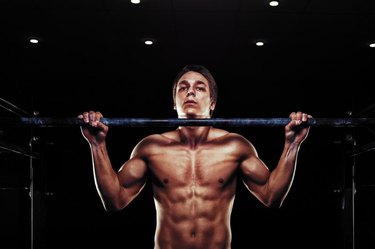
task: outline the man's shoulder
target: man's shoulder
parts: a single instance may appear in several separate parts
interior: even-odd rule
[[[230,132],[226,130],[217,128],[215,128],[214,131],[214,136],[218,139],[222,139],[233,142],[242,142],[249,143],[248,139],[246,138],[242,135],[238,133],[234,132]]]
[[[164,138],[165,137],[161,134],[152,134],[148,135],[141,140],[140,143],[144,143],[157,142],[162,141]]]
[[[168,139],[162,134],[152,134],[147,136],[140,140],[134,148],[133,150],[133,154],[136,154],[146,156],[158,151],[169,143],[169,139]]]
[[[226,132],[223,130],[219,132],[223,134],[218,140],[217,139],[218,143],[226,145],[229,148],[233,148],[236,152],[244,155],[248,155],[250,153],[256,153],[256,150],[254,146],[250,140],[242,135],[238,133],[234,132]]]
[[[169,143],[170,141],[175,139],[176,135],[176,131],[168,131],[170,132],[166,132],[159,134],[152,134],[145,137],[139,142],[139,145],[153,145],[157,144],[160,145],[165,143]]]
[[[239,133],[231,132],[227,130],[219,128],[212,128],[212,133],[217,137],[230,137],[234,138],[239,137],[237,138],[242,137]]]

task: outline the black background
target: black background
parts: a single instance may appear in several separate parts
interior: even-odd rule
[[[281,1],[277,8],[269,7],[266,1],[226,0],[219,1],[145,0],[137,6],[127,1],[79,1],[9,0],[0,2],[1,47],[0,97],[29,112],[38,111],[40,116],[61,118],[74,117],[86,110],[99,110],[107,117],[134,117],[167,118],[176,116],[172,106],[171,84],[178,71],[186,64],[201,64],[210,69],[219,85],[219,97],[214,117],[287,117],[291,111],[303,111],[322,118],[354,117],[359,114],[364,117],[373,117],[373,108],[363,111],[375,103],[372,88],[375,49],[367,46],[374,41],[375,6],[373,1],[358,0],[332,1],[309,0]],[[344,155],[353,146],[346,139],[349,133],[356,139],[356,149],[374,141],[374,128],[351,128],[317,127],[312,129],[300,152],[295,180],[282,209],[266,209],[239,184],[232,217],[233,248],[350,248],[350,214],[348,210],[351,179],[351,166],[355,164],[357,191],[355,197],[355,248],[374,248],[374,187],[373,150],[352,158]],[[5,127],[0,129],[0,138],[2,142],[28,149],[29,140],[34,135],[40,138],[33,143],[33,150],[39,154],[38,159],[31,161],[34,168],[34,242],[36,248],[152,248],[156,214],[149,184],[137,199],[125,210],[115,213],[105,212],[94,187],[89,147],[77,128],[19,128]],[[28,157],[0,150],[0,248],[30,248],[31,207],[29,194],[30,176],[30,161]],[[272,170],[282,150],[284,133],[282,128],[262,128],[250,127],[229,129],[245,136],[255,145],[261,157]],[[128,158],[133,147],[144,136],[169,130],[164,128],[124,128],[112,127],[108,136],[108,147],[113,164],[116,169]],[[142,43],[145,38],[154,38],[155,46],[146,46]],[[264,47],[255,47],[253,43],[260,38],[266,42]],[[29,37],[39,37],[40,44],[28,44]],[[15,116],[5,110],[0,110],[1,117]]]

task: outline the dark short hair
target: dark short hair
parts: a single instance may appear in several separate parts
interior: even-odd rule
[[[210,72],[207,68],[201,65],[186,65],[177,75],[173,83],[173,102],[175,105],[176,92],[177,84],[181,77],[186,73],[191,71],[199,73],[203,75],[207,80],[209,84],[210,96],[211,100],[216,103],[218,94],[218,90],[216,82],[214,78]]]

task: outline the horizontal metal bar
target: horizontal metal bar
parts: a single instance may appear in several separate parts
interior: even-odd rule
[[[271,127],[284,126],[291,120],[288,118],[220,118],[198,119],[187,119],[171,118],[163,119],[141,118],[102,118],[101,121],[108,126],[131,127],[165,127],[188,126],[193,126],[242,127],[247,127],[251,126],[256,127]],[[76,118],[62,118],[40,117],[23,117],[19,118],[0,118],[0,126],[17,127],[76,127],[84,125],[83,120]],[[315,127],[363,127],[375,124],[375,118],[311,118],[307,123],[307,125]]]
[[[24,156],[30,157],[34,159],[35,159],[38,157],[38,153],[32,152],[28,149],[26,149],[23,147],[17,145],[11,144],[8,143],[1,140],[0,141],[0,150],[3,150],[14,153]]]
[[[351,156],[355,156],[365,153],[369,151],[371,151],[375,149],[375,142],[371,142],[371,143],[366,144],[362,146],[359,148],[354,149],[354,150],[349,152],[350,157]]]
[[[31,188],[25,187],[0,187],[0,191],[7,191],[22,190],[28,190]]]
[[[6,110],[15,114],[20,117],[25,116],[27,116],[32,117],[33,115],[20,108],[8,101],[2,98],[0,98],[0,107]]]

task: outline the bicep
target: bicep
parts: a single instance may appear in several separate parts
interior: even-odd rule
[[[266,203],[268,192],[268,185],[270,177],[270,172],[268,168],[264,162],[258,157],[258,154],[253,144],[243,137],[239,135],[237,142],[237,147],[240,154],[239,159],[240,157],[239,167],[242,181],[248,190],[258,199],[262,202]]]
[[[148,170],[146,162],[142,158],[134,157],[122,165],[118,172],[118,178],[122,187],[124,196],[126,196],[126,199],[131,200],[138,195],[144,186],[147,180]]]
[[[262,160],[255,155],[251,155],[242,161],[240,167],[242,175],[243,182],[250,192],[256,195],[259,199],[266,191],[268,180],[270,176],[270,172],[266,165],[264,164]]]
[[[122,165],[118,172],[118,178],[122,187],[126,189],[138,188],[142,188],[146,181],[147,176],[148,172],[147,161],[147,154],[144,152],[147,151],[147,140],[143,139],[135,146],[132,152],[129,160]]]

